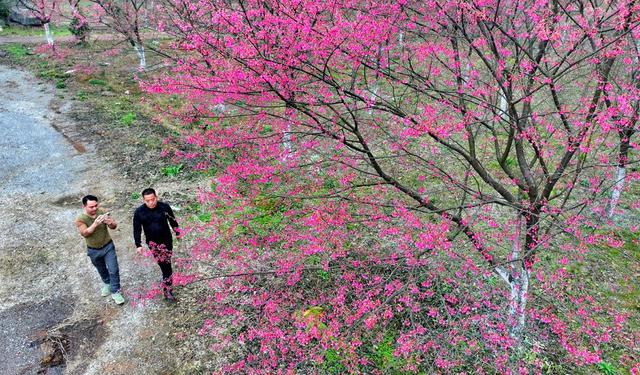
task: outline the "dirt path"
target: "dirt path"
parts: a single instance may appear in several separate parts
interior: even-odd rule
[[[14,35],[0,36],[0,44],[20,43],[29,44],[45,44],[46,40],[43,32],[43,36],[34,36]],[[73,36],[69,35],[64,36],[60,36],[55,38],[55,42],[69,42],[73,41]]]
[[[0,45],[5,44],[17,43],[38,45],[39,44],[46,44],[46,39],[43,31],[41,36],[15,35],[10,35],[0,36]],[[88,42],[89,44],[94,41],[124,40],[124,37],[120,34],[107,32],[103,30],[96,30],[90,34]],[[72,35],[54,36],[54,43],[58,44],[71,43],[75,41],[75,37]],[[141,35],[147,40],[158,37],[160,35],[156,32],[146,32]]]
[[[96,152],[101,138],[91,132],[82,132],[82,125],[70,119],[69,113],[77,109],[73,103],[55,97],[54,89],[24,72],[0,65],[0,206],[0,320],[0,374],[64,373],[75,374],[100,374],[167,373],[176,366],[166,348],[169,330],[162,318],[171,312],[172,307],[157,299],[145,304],[136,303],[132,296],[157,280],[159,273],[150,260],[137,258],[132,250],[130,218],[131,210],[138,202],[130,202],[130,192],[140,190],[121,173],[119,166],[111,164]],[[84,245],[72,222],[81,209],[80,198],[87,192],[100,197],[102,206],[110,208],[120,225],[112,234],[118,251],[123,289],[128,301],[122,308],[99,294],[101,281],[86,255]]]

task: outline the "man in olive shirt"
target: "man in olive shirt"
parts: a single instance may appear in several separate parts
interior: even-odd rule
[[[110,236],[108,229],[115,229],[117,226],[115,219],[111,218],[110,213],[98,208],[98,198],[92,195],[87,195],[82,198],[83,209],[83,213],[76,218],[75,223],[81,235],[85,238],[87,249],[87,254],[98,272],[104,284],[101,290],[101,295],[106,296],[111,295],[116,304],[120,305],[124,303],[124,299],[120,291],[120,283],[119,268],[114,244]]]

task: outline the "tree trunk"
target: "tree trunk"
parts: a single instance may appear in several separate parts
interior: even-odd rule
[[[145,70],[146,68],[146,59],[144,47],[143,45],[139,43],[135,43],[134,48],[134,49],[138,55],[139,59],[139,69],[141,70]]]
[[[47,23],[44,23],[43,26],[44,27],[46,40],[48,45],[53,47],[54,45],[54,41],[53,36],[50,29],[48,21]]]
[[[620,139],[618,160],[618,164],[616,174],[615,184],[613,188],[607,210],[609,219],[613,217],[623,189],[624,189],[626,173],[626,166],[628,158],[628,153],[630,145],[630,138],[634,131],[627,129],[619,132]]]
[[[509,307],[507,315],[507,324],[509,328],[509,336],[516,342],[516,348],[521,347],[523,336],[526,326],[526,307],[528,298],[528,294],[530,273],[526,266],[523,258],[526,251],[523,247],[522,239],[522,230],[525,225],[525,221],[521,214],[518,215],[515,226],[515,231],[510,258],[510,264],[509,269],[497,267],[496,271],[508,285],[510,289],[509,302],[508,300]]]
[[[370,89],[370,93],[369,98],[372,103],[376,103],[379,87],[376,83],[371,91]],[[373,108],[369,108],[368,110],[368,114],[371,115],[373,112]]]
[[[507,101],[505,95],[499,87],[499,104],[500,116],[503,120],[507,120],[508,117],[507,112]]]
[[[622,191],[624,187],[625,178],[626,174],[626,167],[618,165],[617,169],[616,178],[616,182],[613,189],[610,200],[608,211],[608,217],[611,218],[614,216],[615,210],[620,197]]]
[[[282,157],[282,161],[285,161],[291,157],[292,153],[291,132],[291,124],[289,121],[287,124],[287,128],[283,133],[283,148],[284,148]]]
[[[512,275],[513,279],[510,283],[510,304],[508,320],[509,318],[509,334],[511,338],[515,340],[518,347],[522,344],[522,337],[525,331],[526,325],[526,308],[528,296],[529,280],[529,271],[525,269],[525,267],[520,266],[518,272]],[[518,265],[522,265],[519,261]]]

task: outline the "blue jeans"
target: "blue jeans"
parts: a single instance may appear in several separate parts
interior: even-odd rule
[[[110,285],[111,293],[117,293],[120,289],[120,283],[119,268],[114,243],[111,242],[99,249],[91,248],[87,248],[87,254],[91,260],[92,263],[97,270],[103,282]]]

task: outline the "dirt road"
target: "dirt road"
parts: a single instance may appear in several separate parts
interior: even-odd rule
[[[150,260],[137,258],[132,250],[130,218],[131,210],[138,202],[131,202],[131,192],[140,190],[121,171],[120,166],[111,163],[97,153],[102,138],[91,132],[82,131],[83,126],[70,118],[69,113],[79,110],[78,105],[56,96],[54,88],[39,81],[27,73],[0,65],[0,231],[0,374],[60,373],[90,374],[169,373],[176,365],[165,347],[169,329],[163,323],[163,316],[171,313],[171,307],[158,299],[145,304],[136,303],[132,296],[157,280],[159,273]],[[110,208],[120,225],[112,234],[118,251],[123,288],[128,300],[124,306],[116,306],[111,299],[99,296],[101,281],[86,255],[82,238],[77,233],[72,221],[81,209],[80,197],[89,193],[99,196],[103,206]]]
[[[23,44],[42,45],[46,44],[46,39],[43,30],[41,36],[25,35],[6,35],[0,37],[0,45],[5,44],[19,43]],[[89,43],[97,41],[121,40],[125,39],[123,35],[115,33],[111,33],[100,27],[95,27],[89,37],[88,42]],[[54,44],[74,43],[75,37],[72,35],[54,36]],[[155,38],[158,38],[162,35],[157,32],[145,32],[141,34],[145,40],[151,40]]]

